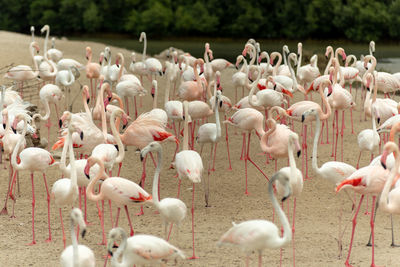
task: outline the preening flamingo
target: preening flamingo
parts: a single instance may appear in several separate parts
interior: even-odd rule
[[[80,266],[95,267],[95,257],[93,251],[88,247],[84,245],[79,245],[76,236],[75,230],[75,226],[77,223],[81,232],[82,238],[85,236],[86,230],[86,225],[83,219],[82,212],[78,208],[74,208],[71,212],[71,228],[70,226],[72,245],[65,248],[61,255],[60,259],[60,263],[62,267]]]
[[[163,239],[157,237],[152,235],[139,234],[128,238],[126,232],[121,228],[115,228],[109,231],[107,248],[110,255],[112,255],[111,266],[115,267],[130,266],[136,265],[137,266],[143,266],[149,264],[161,264],[170,259],[176,259],[178,258],[185,259],[185,256],[183,252]],[[120,237],[122,240],[118,249],[114,252],[112,252],[115,240],[119,239]],[[122,254],[122,262],[118,261]]]
[[[159,194],[158,189],[161,169],[162,167],[162,146],[157,142],[152,142],[141,150],[141,160],[150,152],[157,152],[157,156],[158,158],[156,170],[154,175],[152,191],[153,198],[153,202],[155,206],[159,212],[164,225],[164,231],[165,239],[169,240],[170,233],[167,237],[167,227],[170,222],[172,230],[172,224],[176,224],[179,234],[179,226],[186,216],[187,208],[184,202],[179,199],[175,198],[165,198],[159,201]]]
[[[13,123],[13,127],[15,128],[16,124],[19,120],[24,120],[24,129],[16,145],[12,154],[11,160],[13,167],[15,171],[25,170],[29,170],[31,174],[32,194],[32,235],[33,241],[28,245],[32,245],[36,244],[34,226],[35,195],[34,191],[34,187],[33,174],[35,171],[42,172],[47,195],[48,220],[48,224],[49,236],[46,242],[51,242],[50,213],[50,196],[44,171],[50,166],[54,165],[55,161],[51,154],[47,151],[43,149],[35,147],[31,147],[23,149],[19,155],[19,159],[17,163],[17,154],[24,140],[27,129],[27,119],[25,115],[19,113],[16,117]],[[13,185],[15,181],[16,176],[14,176],[11,186],[10,193],[14,192],[13,191]]]
[[[273,186],[274,182],[279,181],[284,189],[284,196],[281,201],[285,201],[291,194],[290,179],[285,172],[279,171],[274,174],[269,182],[268,191],[273,207],[276,211],[283,226],[283,235],[281,238],[279,228],[272,222],[264,220],[250,220],[237,224],[233,223],[233,227],[228,230],[220,239],[218,242],[218,246],[225,245],[233,245],[239,247],[242,251],[246,253],[246,266],[249,267],[249,257],[252,252],[257,251],[259,260],[258,266],[262,267],[262,251],[267,248],[274,249],[281,248],[291,241],[292,237],[292,231],[288,220],[282,209],[279,205],[273,191]]]
[[[193,256],[189,259],[196,259],[195,253],[194,230],[194,205],[195,183],[201,183],[201,177],[203,169],[203,165],[202,160],[198,152],[193,150],[189,150],[189,139],[188,122],[189,118],[188,107],[189,105],[187,101],[184,101],[183,103],[185,115],[184,134],[183,146],[182,151],[176,154],[175,160],[173,164],[178,174],[179,179],[178,194],[179,198],[181,181],[182,177],[186,177],[193,183],[192,194],[192,207],[191,211],[192,215],[192,234],[193,252]]]

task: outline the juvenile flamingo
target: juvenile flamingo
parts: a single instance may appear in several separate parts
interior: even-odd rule
[[[228,230],[220,239],[218,242],[218,246],[224,245],[224,244],[237,246],[243,250],[246,254],[246,267],[249,267],[249,256],[253,251],[257,251],[259,261],[257,266],[262,267],[262,251],[266,248],[276,249],[284,246],[292,240],[292,231],[288,219],[279,205],[274,194],[273,183],[278,181],[283,185],[284,191],[284,196],[281,201],[285,201],[291,194],[290,179],[285,172],[279,171],[274,174],[269,182],[268,191],[274,210],[275,209],[282,224],[284,232],[282,238],[280,235],[280,231],[276,225],[269,221],[265,220],[250,220],[237,224],[233,223],[233,227]]]
[[[84,222],[81,210],[74,208],[71,212],[71,229],[70,227],[72,244],[66,248],[65,248],[61,255],[60,259],[60,263],[62,267],[78,266],[93,267],[95,266],[95,257],[93,251],[88,247],[84,245],[79,245],[76,237],[74,225],[78,224],[81,232],[82,238],[85,236],[86,230],[86,223]]]

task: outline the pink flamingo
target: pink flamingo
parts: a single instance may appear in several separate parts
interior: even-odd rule
[[[92,62],[92,50],[90,46],[86,47],[86,58],[88,61],[85,68],[86,72],[86,76],[90,81],[91,96],[94,97],[94,88],[98,87],[96,85],[97,78],[98,80],[100,76],[100,66],[98,63]],[[95,85],[93,88],[93,79],[95,79]]]
[[[23,83],[28,80],[34,79],[38,76],[39,72],[39,68],[37,63],[34,59],[34,51],[35,49],[38,54],[39,52],[39,47],[37,43],[35,42],[31,42],[29,46],[29,52],[31,56],[33,62],[34,68],[34,72],[31,67],[26,65],[18,65],[8,70],[4,77],[10,79],[14,80],[19,82],[19,85],[21,92],[23,87]]]
[[[268,191],[273,207],[276,211],[283,226],[283,235],[281,238],[279,228],[272,222],[265,220],[250,220],[237,224],[233,223],[233,227],[228,230],[220,239],[217,245],[220,246],[226,244],[234,245],[242,249],[246,254],[246,267],[249,267],[249,256],[254,251],[258,251],[258,266],[262,267],[262,251],[266,248],[276,249],[282,247],[291,241],[292,237],[292,231],[288,220],[282,209],[279,205],[274,194],[273,183],[278,180],[282,185],[284,189],[284,196],[281,201],[285,201],[291,194],[290,179],[285,172],[279,171],[274,174],[269,182]]]
[[[152,196],[145,191],[145,190],[135,183],[127,179],[120,177],[111,177],[107,178],[105,171],[105,167],[103,161],[98,158],[94,157],[89,157],[87,160],[87,164],[85,168],[85,173],[89,179],[90,168],[95,164],[99,164],[100,169],[96,177],[92,179],[88,186],[86,190],[87,197],[91,200],[98,201],[107,199],[112,201],[116,204],[118,208],[116,220],[115,225],[118,225],[118,219],[121,207],[124,207],[129,223],[131,231],[131,235],[135,234],[134,233],[128,210],[128,205],[130,205],[147,202],[152,202]],[[106,178],[102,184],[100,191],[96,195],[93,191],[95,183],[102,178]]]
[[[182,83],[179,87],[178,92],[178,97],[181,99],[189,101],[198,100],[202,99],[203,97],[203,86],[201,85],[201,81],[197,70],[197,66],[200,65],[200,72],[203,73],[204,71],[204,63],[203,59],[198,58],[195,62],[194,65],[194,69],[195,77],[196,81],[186,81]]]
[[[169,233],[167,237],[167,227],[170,222],[172,231],[172,224],[176,224],[179,230],[179,226],[186,216],[187,208],[184,202],[179,199],[175,198],[165,198],[159,201],[159,191],[158,193],[159,180],[162,164],[162,146],[157,142],[152,142],[141,150],[141,160],[150,152],[157,152],[158,158],[157,166],[155,172],[153,181],[152,194],[154,197],[153,202],[155,206],[159,212],[164,225],[164,232],[166,240],[169,240]]]
[[[112,266],[122,265],[127,266],[134,266],[132,265],[141,266],[156,263],[161,263],[171,259],[176,259],[178,258],[185,259],[184,253],[180,250],[166,241],[155,236],[142,234],[136,235],[128,238],[123,228],[115,228],[110,231],[108,236],[109,240],[107,245],[108,253],[112,256],[111,263]],[[112,250],[117,239],[122,239],[121,244],[114,254]],[[121,264],[119,260],[121,254],[123,255]]]
[[[64,96],[64,95],[60,89],[59,86],[52,84],[46,84],[41,88],[39,93],[40,99],[45,109],[45,115],[43,116],[39,113],[33,115],[33,124],[35,127],[35,122],[36,118],[38,118],[43,121],[47,120],[47,124],[45,125],[48,129],[48,139],[49,141],[50,132],[50,128],[52,125],[50,119],[50,104],[54,104],[56,115],[58,119],[59,117],[58,106],[61,100]]]
[[[351,238],[350,242],[348,255],[345,264],[347,266],[351,266],[349,262],[354,236],[355,229],[356,225],[356,219],[359,212],[360,207],[365,195],[372,195],[372,207],[370,225],[371,223],[372,250],[372,261],[371,266],[375,266],[374,255],[374,224],[373,217],[375,206],[376,199],[376,195],[380,194],[389,175],[389,171],[380,165],[370,166],[371,165],[364,167],[357,170],[350,176],[341,182],[336,188],[336,192],[338,192],[343,188],[351,188],[357,193],[361,194],[360,201],[353,218],[353,224]]]
[[[49,35],[50,29],[49,25],[44,25],[41,30],[41,34],[42,33],[46,31],[46,35],[44,45],[44,53],[43,51],[44,58],[43,56],[44,61],[42,61],[39,65],[39,78],[45,81],[50,81],[54,82],[56,74],[57,74],[57,68],[56,64],[50,59],[49,61],[48,56],[47,46]]]
[[[183,103],[185,115],[184,134],[183,146],[182,151],[176,154],[175,160],[173,164],[178,174],[179,179],[178,192],[178,196],[179,198],[181,181],[182,177],[186,177],[193,183],[192,194],[192,206],[191,210],[192,216],[192,234],[193,254],[190,259],[195,259],[199,258],[195,256],[194,228],[194,205],[195,183],[201,183],[201,177],[203,169],[203,165],[202,160],[198,152],[188,149],[189,147],[188,140],[189,142],[188,125],[189,116],[188,109],[188,102],[184,101]],[[206,194],[206,201],[208,197]]]
[[[305,65],[301,67],[302,53],[302,44],[300,41],[298,44],[298,62],[297,66],[296,75],[298,78],[300,83],[304,88],[308,88],[307,84],[308,85],[311,84],[316,78],[320,76],[320,73],[317,65],[318,63],[318,57],[317,55],[313,55],[310,60],[310,64]]]
[[[16,145],[12,154],[11,161],[15,171],[25,170],[29,170],[31,173],[32,195],[32,233],[33,241],[28,245],[32,245],[36,244],[34,226],[34,221],[35,199],[34,188],[33,173],[36,171],[42,172],[47,195],[48,220],[48,224],[49,236],[46,242],[51,242],[50,213],[50,196],[44,171],[55,163],[54,159],[49,152],[43,149],[35,147],[31,147],[23,149],[19,155],[19,159],[17,163],[17,154],[23,142],[27,129],[27,119],[25,115],[20,114],[16,116],[13,125],[15,129],[16,123],[20,120],[24,120],[24,129]],[[16,176],[14,175],[13,181],[11,184],[10,195],[13,191],[13,185],[15,181]],[[13,198],[15,196],[9,196]]]
[[[318,90],[320,94],[322,102],[326,108],[326,112],[324,113],[320,105],[312,101],[304,100],[306,101],[301,101],[297,102],[292,105],[286,110],[278,106],[276,106],[271,109],[271,113],[276,110],[281,116],[285,116],[293,119],[297,121],[308,122],[315,120],[310,117],[304,118],[306,120],[302,121],[303,117],[302,116],[304,112],[308,110],[313,109],[317,110],[321,120],[327,120],[331,114],[331,108],[326,98],[323,93],[323,86],[328,86],[328,97],[332,92],[332,86],[330,80],[325,80],[323,84],[319,88]],[[308,167],[307,136],[307,124],[304,124],[303,129],[303,137],[302,144],[304,152],[302,158],[303,161],[302,168],[304,172],[304,163],[306,163],[306,171],[304,176],[308,179]]]
[[[254,129],[257,135],[261,136],[265,134],[263,127],[263,120],[264,118],[261,112],[251,108],[245,108],[237,111],[229,118],[222,123],[227,123],[248,132],[247,149],[246,146],[246,136],[243,132],[242,155],[244,156],[245,166],[245,194],[248,195],[247,180],[247,161],[249,161],[262,173],[264,177],[268,180],[268,178],[265,174],[249,156],[250,146],[251,131]]]

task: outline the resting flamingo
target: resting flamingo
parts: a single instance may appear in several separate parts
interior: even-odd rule
[[[60,263],[62,267],[78,266],[93,267],[95,266],[95,257],[93,251],[88,247],[84,245],[78,245],[77,238],[75,232],[75,226],[77,223],[81,232],[82,238],[85,236],[86,230],[86,224],[83,219],[82,212],[77,208],[73,208],[70,215],[71,217],[71,228],[70,226],[72,245],[65,248],[61,255],[60,259]]]
[[[273,183],[278,181],[283,185],[284,191],[284,196],[281,201],[285,201],[291,194],[290,179],[285,172],[279,171],[274,174],[269,182],[268,191],[273,207],[276,211],[283,226],[283,235],[281,238],[279,228],[271,222],[266,220],[250,220],[237,224],[233,223],[233,227],[228,230],[220,239],[218,242],[218,246],[224,245],[224,244],[237,246],[244,252],[246,253],[246,267],[249,267],[249,256],[253,251],[257,251],[259,261],[258,266],[262,267],[262,251],[266,248],[276,249],[284,246],[292,240],[292,231],[288,220],[282,209],[279,205],[274,194]]]
[[[167,237],[167,227],[170,222],[172,231],[172,225],[175,223],[178,228],[178,234],[179,232],[179,226],[182,222],[186,216],[187,208],[184,202],[179,199],[175,198],[165,198],[159,201],[159,191],[158,193],[159,180],[162,164],[162,146],[157,142],[152,142],[141,150],[141,160],[150,152],[157,152],[158,160],[156,170],[154,175],[152,191],[153,198],[153,202],[155,206],[159,212],[164,225],[164,231],[165,239],[169,241],[170,232]]]
[[[156,264],[162,263],[171,258],[176,260],[178,258],[185,259],[184,253],[180,250],[166,241],[162,239],[152,235],[139,234],[128,238],[126,232],[121,228],[113,228],[109,233],[108,237],[109,239],[107,246],[108,252],[112,257],[111,261],[111,265],[115,267],[120,266],[143,266],[149,264],[158,263]],[[115,241],[120,237],[122,240],[120,246],[115,252],[112,252]],[[122,262],[117,261],[121,255],[122,253]]]
[[[192,215],[192,234],[193,254],[190,259],[196,259],[195,253],[194,230],[194,205],[195,183],[201,183],[201,177],[203,169],[203,163],[199,153],[193,150],[189,150],[189,141],[188,122],[189,118],[188,107],[189,105],[187,101],[184,101],[183,104],[185,117],[184,130],[184,135],[183,146],[182,151],[176,154],[175,160],[173,164],[178,174],[179,179],[178,192],[178,198],[180,193],[181,178],[186,177],[193,183],[192,194],[192,207],[191,211]]]
[[[50,196],[47,184],[46,176],[44,172],[47,168],[51,166],[55,163],[54,159],[49,152],[43,149],[35,147],[31,147],[23,149],[19,155],[19,159],[17,163],[17,154],[24,140],[27,129],[27,119],[25,115],[19,113],[16,117],[13,123],[13,127],[15,128],[16,124],[19,120],[24,120],[24,129],[16,145],[12,154],[11,161],[13,167],[15,171],[25,170],[29,170],[31,174],[32,194],[32,235],[33,241],[28,245],[32,245],[36,244],[34,226],[35,195],[34,191],[34,187],[33,174],[35,171],[42,172],[47,195],[48,220],[48,224],[49,236],[46,242],[51,242],[50,213]],[[15,175],[11,185],[10,193],[13,192],[13,185],[15,181]]]

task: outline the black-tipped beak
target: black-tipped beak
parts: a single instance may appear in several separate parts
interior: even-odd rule
[[[141,155],[143,154],[140,154],[140,159],[142,163],[144,159],[145,158]]]
[[[110,250],[108,250],[108,254],[112,256],[113,256],[113,252]]]
[[[303,123],[305,119],[305,115],[303,113],[301,121]]]
[[[109,96],[108,99],[109,102],[111,102],[112,98],[112,96]]]
[[[11,127],[13,132],[14,132],[15,135],[17,132],[15,128],[13,127]]]
[[[6,127],[6,124],[4,122],[3,124],[3,129],[7,128]]]
[[[381,164],[384,169],[388,169],[387,168],[386,164],[381,161]]]
[[[157,73],[161,76],[163,76],[163,72],[161,71],[160,71]]]
[[[82,132],[80,132],[80,138],[82,141],[84,137],[84,133]]]
[[[276,90],[276,86],[277,88],[276,83],[273,87],[273,90]]]
[[[114,145],[117,150],[118,152],[119,150],[119,149],[118,145]]]
[[[59,128],[61,128],[63,124],[62,120],[60,118],[59,123]]]
[[[86,55],[86,59],[88,60],[89,59]]]
[[[235,65],[236,70],[238,70],[238,66]]]
[[[90,180],[90,175],[85,173],[85,176],[88,177],[86,178]]]
[[[289,197],[284,196],[286,197],[283,197],[281,201],[283,202]]]
[[[87,104],[89,104],[90,100],[90,98],[86,100]]]
[[[40,79],[41,79],[41,76],[40,75],[36,76]]]
[[[327,96],[329,97],[332,93],[331,91],[330,93],[328,92]]]
[[[200,75],[204,74],[203,73],[202,70],[199,74]]]
[[[368,87],[366,88],[369,93],[370,91],[370,87]]]
[[[183,120],[185,120],[185,116],[184,115],[182,116]]]
[[[223,102],[221,100],[219,103],[219,107],[222,108]]]
[[[120,64],[116,64],[117,68],[120,68]]]
[[[297,157],[300,157],[301,153],[301,150],[297,151]]]
[[[127,125],[123,125],[122,128],[124,131],[126,129]]]
[[[368,66],[366,66],[365,69],[368,70]]]
[[[380,124],[380,118],[378,116],[377,121],[377,123]]]
[[[152,98],[154,98],[154,93],[151,93]]]
[[[81,236],[82,236],[83,239],[86,233],[86,229],[83,229],[82,232]]]
[[[328,59],[328,57],[329,56],[325,55],[325,58]]]
[[[119,246],[115,244],[114,243],[113,248],[119,248]]]
[[[250,78],[247,79],[251,82],[252,82],[254,81]]]
[[[105,62],[109,62],[108,61],[107,57],[104,57]]]

